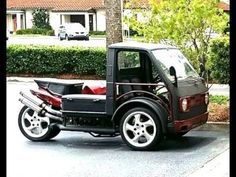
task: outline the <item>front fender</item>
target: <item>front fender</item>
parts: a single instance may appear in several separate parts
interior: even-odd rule
[[[137,98],[126,101],[117,108],[112,117],[112,121],[116,123],[117,124],[119,124],[120,120],[124,114],[125,113],[130,109],[137,107],[144,107],[149,109],[155,113],[160,121],[162,128],[162,132],[165,133],[166,133],[167,130],[168,114],[167,110],[159,103],[149,98]]]

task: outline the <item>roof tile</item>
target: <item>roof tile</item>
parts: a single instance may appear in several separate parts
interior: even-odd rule
[[[7,0],[7,9],[25,9],[40,8],[51,9],[54,11],[80,11],[93,9],[104,8],[104,0]]]

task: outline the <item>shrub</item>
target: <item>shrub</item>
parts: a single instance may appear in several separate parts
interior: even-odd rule
[[[44,29],[51,30],[52,28],[49,23],[49,13],[47,9],[35,8],[37,9],[34,9],[32,14],[33,16],[33,21],[32,19],[33,25],[35,28],[39,28]]]
[[[30,28],[26,29],[21,29],[16,31],[16,34],[20,35],[29,34],[37,34],[48,35],[52,36],[50,35],[54,35],[54,30],[45,29],[39,28]]]
[[[211,103],[214,103],[222,105],[227,104],[229,101],[229,97],[228,96],[220,95],[210,95],[209,100]]]
[[[230,46],[229,45],[229,38],[228,36],[226,37],[222,37],[214,39],[211,41],[209,55],[208,66],[211,74],[210,75],[212,78],[213,79],[222,84],[229,84],[230,80],[230,68],[229,61],[230,63],[229,50]]]
[[[104,78],[106,70],[106,53],[105,48],[96,48],[66,47],[52,46],[34,45],[9,45],[7,48],[7,57],[6,70],[8,74],[76,74],[97,75]]]
[[[90,31],[89,34],[92,35],[106,35],[106,31]]]

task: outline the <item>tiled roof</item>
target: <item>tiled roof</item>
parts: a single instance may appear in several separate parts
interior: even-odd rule
[[[84,11],[92,9],[95,9],[104,8],[104,0],[7,0],[7,9],[25,9],[40,8],[51,9],[54,11]]]
[[[92,9],[94,9],[105,8],[104,1],[105,0],[7,0],[7,9],[27,9],[40,8],[51,9],[54,11],[86,11]],[[136,7],[146,8],[150,5],[149,4],[148,0],[136,0],[136,2],[131,4],[131,8],[138,8]],[[225,11],[229,12],[229,4],[228,4],[224,2],[220,2],[218,6],[220,8],[224,10]],[[124,3],[131,1],[129,0],[124,0]]]
[[[230,11],[229,6],[230,5],[224,2],[220,2],[218,5],[218,7],[222,9],[227,12],[229,12]]]

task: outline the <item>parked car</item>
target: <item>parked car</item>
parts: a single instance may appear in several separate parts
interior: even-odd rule
[[[89,33],[84,26],[79,23],[72,23],[68,24],[62,25],[59,27],[58,36],[60,40],[66,39],[67,40],[76,39],[80,39],[89,40]]]

